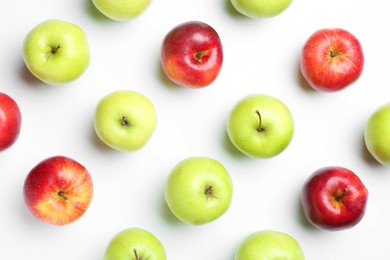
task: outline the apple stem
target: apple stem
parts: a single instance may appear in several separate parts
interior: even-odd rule
[[[122,117],[121,122],[122,126],[128,126],[129,125],[127,120],[127,116],[126,115],[122,115]]]
[[[67,195],[66,197],[64,190],[63,192],[62,190],[58,192],[58,196],[65,201],[67,201],[68,200]]]
[[[204,56],[209,52],[206,50],[204,51],[196,52],[194,56],[194,57],[198,62],[202,62],[203,55]]]
[[[348,194],[348,190],[349,189],[345,188],[344,189],[342,192],[340,191],[337,192],[335,196],[335,200],[338,201],[345,196],[346,196],[347,192]]]
[[[59,45],[58,45],[51,50],[51,53],[54,54],[62,47],[60,43]]]
[[[133,249],[134,255],[136,260],[141,260],[143,259],[139,257],[137,253],[137,251],[135,248]]]
[[[262,124],[262,120],[261,115],[259,111],[260,110],[256,110],[255,112],[258,116],[259,120],[259,125],[257,129],[258,132],[263,132],[264,128],[263,130]]]
[[[204,192],[207,198],[214,197],[213,192],[213,187],[212,185],[208,185],[208,187],[207,185]]]

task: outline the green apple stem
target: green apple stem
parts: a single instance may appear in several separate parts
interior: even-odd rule
[[[259,110],[257,110],[254,112],[258,115],[259,119],[259,124],[257,130],[259,132],[263,132],[264,130],[262,126],[262,118]]]
[[[203,50],[205,51],[196,52],[194,56],[194,57],[198,62],[202,62],[202,58],[206,55],[207,55],[209,51],[207,50]]]

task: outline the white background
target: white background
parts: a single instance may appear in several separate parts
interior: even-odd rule
[[[2,259],[21,259],[92,260],[101,259],[112,235],[128,227],[142,227],[154,233],[164,245],[170,260],[232,260],[236,246],[244,237],[257,230],[272,229],[288,233],[297,239],[309,260],[349,259],[360,260],[377,260],[390,259],[388,234],[390,230],[390,170],[375,162],[365,149],[362,137],[365,122],[376,108],[389,101],[389,17],[385,0],[365,1],[361,0],[295,0],[287,11],[274,18],[253,20],[238,14],[227,0],[155,0],[140,18],[126,22],[114,22],[100,15],[89,0],[74,1],[46,0],[23,1],[3,1],[0,28],[0,90],[12,96],[19,104],[23,118],[20,137],[13,147],[0,154],[1,175],[0,190],[0,250]],[[82,218],[70,225],[57,227],[36,220],[25,208],[22,191],[25,176],[38,162],[53,155],[64,155],[76,159],[90,171],[94,182],[95,192],[91,206]],[[230,209],[218,220],[202,226],[190,226],[177,221],[166,207],[163,196],[165,180],[171,169],[183,158],[201,154],[217,159],[227,168],[234,182],[234,195]],[[25,68],[22,58],[22,43],[26,34],[37,24],[49,18],[61,19],[78,24],[87,33],[92,57],[90,66],[83,76],[70,84],[58,87],[48,86],[35,79]],[[306,178],[319,167],[338,165],[355,170],[370,191],[365,218],[351,230],[333,232],[321,231],[310,226],[303,216],[299,201],[300,189]],[[226,136],[225,123],[229,111],[240,98],[250,93],[265,93],[280,98],[290,109],[295,119],[295,134],[289,147],[277,157],[266,160],[247,158],[234,149]],[[199,20],[210,24],[220,35],[224,49],[224,63],[218,79],[207,88],[196,90],[177,87],[170,83],[162,73],[159,62],[160,44],[165,34],[175,25],[190,20]],[[361,40],[366,60],[362,76],[354,85],[338,93],[327,94],[312,91],[301,77],[298,66],[301,47],[311,33],[325,27],[341,27],[355,34]],[[158,112],[158,127],[147,145],[137,153],[124,153],[108,149],[95,135],[92,122],[95,106],[101,97],[117,89],[131,89],[141,92],[152,100]]]

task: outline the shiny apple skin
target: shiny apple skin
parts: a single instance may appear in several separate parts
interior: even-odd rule
[[[360,78],[364,67],[364,53],[360,41],[352,34],[345,29],[337,28],[324,28],[313,33],[307,40],[301,52],[300,68],[303,76],[312,88],[319,91],[330,92],[334,92],[342,90],[349,86]]]
[[[209,25],[205,23],[197,21],[192,21],[180,24],[173,28],[165,37],[162,43],[161,50],[161,62],[162,68],[166,76],[177,85],[193,88],[200,88],[208,86],[216,79],[220,72],[223,62],[223,50],[221,41],[217,32]]]
[[[46,159],[37,164],[29,173],[25,180],[23,191],[24,199],[27,207],[32,214],[38,219],[50,224],[59,226],[72,223],[78,219],[85,213],[91,202],[93,195],[93,185],[91,176],[85,167],[73,159],[63,156],[54,156]]]
[[[11,147],[15,143],[19,136],[21,128],[22,119],[21,112],[17,103],[13,98],[8,95],[4,93],[0,93],[0,152],[5,150]]]
[[[338,230],[350,228],[354,226],[361,221],[365,213],[368,197],[368,190],[358,176],[353,172],[347,168],[336,166],[320,168],[316,171],[308,178],[303,187],[301,195],[301,201],[304,212],[309,222],[320,229],[331,230]]]

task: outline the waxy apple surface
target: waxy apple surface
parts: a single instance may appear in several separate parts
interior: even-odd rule
[[[163,245],[157,237],[150,232],[142,228],[133,227],[135,228],[128,228],[117,233],[110,241],[108,246],[105,251],[104,260],[149,260],[165,260],[167,259],[165,250]]]
[[[162,68],[166,76],[177,85],[193,88],[199,88],[207,86],[214,82],[220,72],[223,61],[223,50],[221,41],[217,32],[209,25],[205,23],[197,21],[190,21],[179,25],[170,30],[162,42],[161,51],[161,62]]]
[[[39,163],[30,171],[25,180],[23,191],[24,199],[27,207],[32,214],[38,219],[44,222],[59,226],[69,224],[80,218],[87,210],[92,200],[93,194],[93,185],[91,177],[89,173],[85,167],[73,159],[63,156],[54,156],[44,160]]]
[[[137,92],[129,90],[118,90],[110,93],[102,98],[98,103],[95,111],[94,122],[94,128],[99,138],[106,144],[112,148],[120,151],[129,152],[136,151],[144,147],[151,137],[157,125],[157,113],[152,102],[145,96]]]
[[[305,43],[301,53],[300,68],[303,76],[312,88],[319,91],[330,92],[339,91],[349,86],[353,83],[358,80],[363,71],[364,63],[364,56],[362,47],[359,40],[352,34],[346,30],[339,28],[325,28],[317,31],[310,36]]]
[[[385,166],[390,166],[390,103],[387,103],[378,108],[369,118],[365,126],[364,132],[364,136],[365,144],[367,149],[370,153],[377,161]]]
[[[4,151],[13,145],[17,140],[19,136],[21,128],[22,119],[21,112],[17,103],[12,97],[4,93],[0,93],[0,151]]]
[[[187,158],[179,162],[171,171],[168,177],[165,187],[165,199],[169,208],[178,219],[188,224],[199,225],[208,223],[222,216],[228,209],[232,200],[233,186],[232,181],[229,174],[223,165],[214,159],[200,156],[196,156]]]
[[[113,20],[120,21],[125,21],[133,19],[139,16],[148,8],[152,1],[153,0],[92,0],[93,3],[98,10],[103,14],[109,18]]]
[[[287,9],[293,1],[291,0],[235,0],[231,0],[233,7],[240,13],[248,17],[253,18],[262,18],[273,17],[278,15]]]
[[[263,230],[252,233],[241,242],[236,250],[234,260],[280,260],[284,259],[293,260],[303,260],[305,259],[303,251],[297,240],[290,235],[279,231],[271,230]]]
[[[29,32],[25,38],[23,48],[23,56],[25,64],[32,74],[42,81],[50,85],[61,85],[75,80],[83,74],[89,65],[90,61],[90,53],[86,35],[82,29],[77,25],[69,22],[54,19],[45,21],[37,25]]]
[[[350,228],[359,223],[364,216],[368,198],[368,190],[357,175],[347,168],[336,166],[321,168],[314,172],[307,180],[303,186],[301,194],[301,201],[305,215],[310,223],[319,228],[327,230],[338,230]]]
[[[231,141],[236,148],[243,153],[249,156],[257,158],[271,158],[281,153],[290,144],[294,131],[294,122],[291,114],[286,105],[276,98],[265,94],[252,94],[241,99],[232,109],[228,117],[226,126],[228,135]]]

